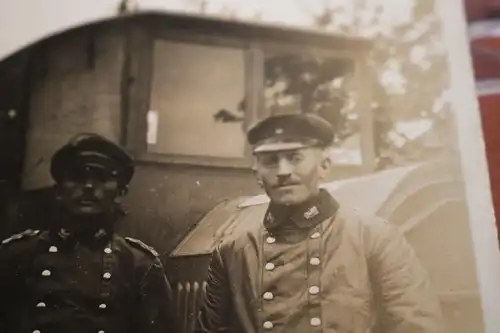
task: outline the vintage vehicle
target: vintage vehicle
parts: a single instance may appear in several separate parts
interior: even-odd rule
[[[462,268],[474,266],[461,176],[452,157],[439,161],[389,170],[369,176],[375,169],[374,120],[371,110],[370,81],[361,79],[365,58],[372,44],[367,40],[279,26],[246,23],[145,9],[130,13],[110,13],[102,0],[81,2],[80,12],[61,21],[51,20],[49,27],[30,25],[31,35],[18,43],[7,39],[9,47],[0,50],[0,103],[0,141],[2,160],[0,179],[0,235],[4,236],[27,227],[44,228],[52,183],[48,176],[48,162],[54,150],[76,131],[95,131],[123,144],[137,160],[136,174],[125,203],[129,214],[120,227],[122,233],[140,238],[155,247],[166,261],[166,268],[175,286],[179,317],[186,333],[193,332],[196,312],[203,299],[204,278],[213,242],[230,232],[237,232],[242,218],[250,218],[266,201],[254,179],[250,149],[245,143],[244,132],[248,125],[272,113],[285,112],[303,102],[306,109],[312,108],[311,82],[316,82],[313,89],[322,93],[322,111],[337,126],[339,117],[348,117],[347,124],[355,134],[346,141],[351,149],[337,148],[347,153],[339,158],[326,188],[343,202],[385,217],[404,231],[431,272],[453,333],[480,332],[482,323],[475,271]],[[343,89],[356,92],[357,97],[348,115],[331,112],[342,100]],[[52,1],[42,11],[55,12],[62,2]],[[330,95],[323,88],[334,86],[336,94]]]
[[[251,166],[252,156],[245,139],[245,127],[272,112],[286,112],[302,103],[301,108],[321,112],[334,124],[348,125],[352,134],[345,163],[337,163],[333,175],[338,179],[369,173],[374,169],[373,121],[369,106],[370,97],[369,80],[359,79],[370,44],[367,40],[300,29],[249,23],[160,11],[139,11],[124,16],[114,15],[61,27],[47,37],[32,42],[0,61],[0,84],[11,88],[3,90],[1,113],[8,132],[1,131],[5,156],[10,165],[1,176],[6,200],[1,200],[6,223],[2,223],[1,234],[5,235],[29,227],[44,228],[52,183],[48,170],[50,157],[57,147],[77,131],[94,131],[123,144],[137,160],[136,174],[125,202],[128,214],[121,227],[122,232],[142,239],[166,256],[205,213],[221,200],[241,195],[258,193]],[[344,103],[344,89],[354,90],[358,97],[350,108],[350,115],[338,112],[337,103]]]
[[[457,157],[449,155],[427,162],[380,172],[372,175],[327,183],[323,186],[343,205],[348,205],[364,212],[381,216],[399,227],[413,246],[431,275],[432,282],[440,298],[450,333],[483,332],[483,326],[480,297],[475,269],[475,262],[469,229],[467,208],[462,177]],[[236,233],[245,228],[247,224],[262,223],[253,217],[261,210],[266,208],[267,196],[259,195],[251,197],[240,197],[222,202],[207,213],[171,254],[168,266],[168,271],[176,289],[176,298],[179,317],[185,332],[193,332],[197,310],[202,302],[209,257],[215,245],[228,234]]]

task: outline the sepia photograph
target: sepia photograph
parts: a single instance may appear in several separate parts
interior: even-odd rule
[[[400,0],[251,0],[127,0],[71,2],[64,0],[20,0],[4,5],[0,34],[0,279],[0,331],[7,333],[111,332],[130,333],[255,333],[259,332],[392,333],[498,333],[500,322],[500,250],[495,213],[500,214],[499,149],[500,63],[500,5],[494,1]]]

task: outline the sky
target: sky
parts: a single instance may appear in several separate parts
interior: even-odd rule
[[[349,23],[349,16],[353,16],[355,0],[254,0],[250,1],[246,0],[207,0],[207,13],[212,14],[217,14],[226,9],[232,10],[241,18],[252,19],[258,12],[260,15],[260,20],[268,22],[278,22],[291,25],[307,27],[311,25],[311,15],[320,12],[325,6],[332,7],[343,7],[347,14],[345,20]],[[366,0],[368,11],[361,15],[368,21],[373,14],[369,10],[378,5],[382,5],[384,9],[383,12],[384,21],[388,27],[411,21],[411,11],[414,0]],[[182,11],[190,11],[196,8],[200,0],[139,0],[143,6],[162,8],[168,3],[168,7],[173,10]]]

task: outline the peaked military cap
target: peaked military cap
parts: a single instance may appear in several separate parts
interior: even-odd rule
[[[121,186],[127,186],[132,178],[134,170],[133,158],[122,148],[113,142],[100,135],[92,133],[82,133],[76,135],[70,139],[68,143],[55,152],[51,161],[51,175],[56,182],[61,180],[64,175],[65,170],[73,166],[84,165],[92,166],[108,170],[115,173]]]
[[[334,132],[333,128],[329,122],[319,116],[312,114],[281,114],[266,118],[254,125],[247,133],[247,140],[252,145],[254,153],[290,150],[314,146],[321,147],[326,147],[332,143],[334,138]]]

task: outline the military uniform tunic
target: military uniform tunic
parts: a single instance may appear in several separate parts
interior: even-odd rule
[[[337,203],[326,191],[322,191],[318,198],[289,217],[282,217],[270,207],[264,214],[247,214],[248,218],[258,218],[265,223],[256,224],[243,218],[238,222],[250,226],[241,232],[228,236],[214,251],[209,269],[205,303],[200,314],[200,325],[205,332],[236,332],[246,333],[269,332],[291,333],[295,332],[362,333],[370,332],[376,321],[384,327],[379,333],[442,333],[442,316],[439,303],[432,291],[427,274],[412,250],[395,228],[377,218],[362,217],[348,209],[339,208]]]
[[[0,248],[0,286],[2,293],[0,331],[7,333],[124,333],[128,332],[161,333],[175,332],[173,319],[171,315],[171,290],[155,251],[141,242],[131,238],[123,238],[115,234],[109,235],[102,229],[86,238],[76,238],[62,228],[61,230],[41,232],[29,230],[4,241]]]

